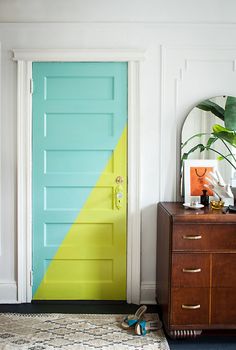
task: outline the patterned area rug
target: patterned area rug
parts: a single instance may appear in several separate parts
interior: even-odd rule
[[[153,331],[144,336],[136,336],[133,331],[128,331],[121,329],[120,322],[124,317],[124,315],[79,314],[20,314],[0,313],[0,349],[3,350],[26,350],[53,350],[57,349],[74,350],[134,350],[169,350],[168,344],[162,330]],[[146,314],[145,319],[158,319],[158,314]]]

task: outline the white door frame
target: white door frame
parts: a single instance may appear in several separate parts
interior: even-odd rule
[[[145,52],[138,50],[118,50],[108,49],[100,50],[94,49],[80,50],[76,49],[72,50],[24,49],[13,49],[13,60],[17,61],[18,73],[17,78],[17,291],[17,303],[31,302],[32,298],[32,208],[32,112],[32,62],[40,61],[54,62],[59,61],[90,62],[94,61],[99,62],[128,62],[128,204],[127,245],[127,303],[140,304],[140,262],[141,258],[140,245],[140,143],[139,81],[140,63],[144,58]]]

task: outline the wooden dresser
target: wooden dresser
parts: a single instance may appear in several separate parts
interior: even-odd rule
[[[204,329],[236,329],[236,214],[224,214],[220,211],[206,208],[200,210],[186,209],[179,203],[164,202],[158,204],[157,239],[157,302],[161,307],[164,327],[169,335],[174,338],[179,337],[194,337]]]

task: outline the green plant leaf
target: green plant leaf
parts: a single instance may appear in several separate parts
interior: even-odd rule
[[[184,153],[181,158],[181,168],[183,164],[183,161],[189,158],[187,157],[192,153],[198,149],[199,149],[201,153],[202,152],[207,148],[202,144],[198,144],[196,145],[189,150],[189,151]]]
[[[204,135],[210,135],[210,133],[200,133],[196,134],[192,136],[188,139],[187,138],[187,142],[186,140],[182,145],[181,143],[181,148],[185,147],[187,145],[189,141],[197,137],[200,137]]]
[[[234,155],[232,154],[228,154],[224,156],[218,156],[217,159],[219,160],[223,160],[227,158],[235,156],[235,153]]]
[[[217,104],[209,100],[205,100],[201,102],[200,102],[196,107],[200,109],[205,111],[209,111],[213,113],[216,116],[220,118],[220,119],[224,121],[224,116],[225,110]]]
[[[210,137],[207,142],[206,149],[208,150],[211,146],[211,145],[217,141],[218,139],[218,137]]]
[[[213,134],[214,136],[227,142],[233,146],[236,147],[236,133],[233,131],[223,127],[223,126],[216,124],[212,126],[213,132]]]
[[[228,129],[232,130],[236,130],[236,97],[230,96],[228,96],[226,100],[224,117],[225,127]]]

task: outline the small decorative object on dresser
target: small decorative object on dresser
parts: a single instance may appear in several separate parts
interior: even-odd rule
[[[210,172],[208,176],[207,178],[206,176],[207,185],[206,183],[205,187],[213,191],[213,193],[217,196],[218,200],[218,205],[213,203],[213,206],[212,206],[212,202],[217,202],[215,201],[211,201],[211,205],[212,207],[219,207],[216,209],[223,207],[223,206],[234,205],[234,197],[231,188],[229,184],[226,184],[218,170],[213,171],[215,172]]]
[[[210,173],[215,171],[217,167],[217,160],[199,160],[193,159],[191,160],[189,159],[184,161],[184,193],[185,203],[192,202],[192,200],[198,200],[200,203],[200,196],[202,195],[202,191],[207,188],[204,186],[208,183],[206,179],[210,176]],[[209,187],[208,192],[209,196],[213,197],[213,192]]]
[[[200,203],[205,206],[207,206],[205,207],[209,206],[209,196],[207,192],[207,189],[203,189],[202,191],[202,195],[200,197]]]
[[[185,210],[182,203],[168,202],[158,203],[157,240],[157,284],[156,295],[157,301],[161,308],[163,324],[170,337],[193,337],[208,329],[236,329],[236,240],[236,213],[224,213],[220,210],[212,210],[208,206],[200,210]]]

